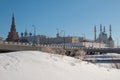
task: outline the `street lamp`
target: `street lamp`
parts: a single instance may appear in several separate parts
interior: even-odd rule
[[[64,43],[63,47],[65,50],[65,31],[63,30],[62,29],[60,33],[64,32],[63,33],[63,45]]]
[[[64,32],[64,50],[65,48],[65,30]]]
[[[86,46],[85,43],[85,33],[82,34],[83,38],[83,46],[85,47]]]
[[[31,26],[34,28],[34,40],[33,44],[35,47],[35,42],[36,30],[36,26],[34,25]]]
[[[66,31],[62,30],[60,32],[61,35],[63,32],[63,37],[62,35],[63,41],[62,39],[63,43],[63,47],[65,50],[65,32]]]

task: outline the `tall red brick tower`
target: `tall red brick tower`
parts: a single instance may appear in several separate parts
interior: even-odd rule
[[[6,41],[13,41],[14,42],[19,41],[18,31],[17,33],[16,30],[16,25],[15,24],[14,13],[12,17],[12,22],[10,32],[8,34],[8,39],[7,37]]]

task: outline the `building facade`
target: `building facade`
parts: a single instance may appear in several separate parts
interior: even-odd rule
[[[111,24],[110,26],[110,30],[109,28],[110,33],[109,38],[106,32],[105,27],[104,27],[102,31],[102,25],[100,25],[100,32],[98,38],[96,38],[96,27],[94,28],[95,30],[94,29],[95,33],[95,38],[94,42],[93,40],[86,39],[83,37],[67,36],[60,36],[58,32],[56,35],[56,37],[49,37],[45,35],[32,35],[31,31],[29,34],[26,29],[24,33],[21,33],[21,35],[20,40],[24,42],[26,42],[38,44],[47,44],[62,45],[70,46],[83,47],[95,47],[99,48],[110,47],[114,47],[114,40],[112,39],[112,35],[111,31],[112,33]]]
[[[57,33],[56,37],[48,37],[44,35],[34,35],[36,36],[32,35],[31,36],[32,32],[31,34],[29,32],[29,36],[27,31],[26,29],[24,33],[22,33],[21,38],[22,39],[28,41],[30,43],[32,43],[44,45],[48,44],[51,45],[49,44],[54,45],[58,45],[63,46],[63,45],[68,47],[72,47],[70,46],[75,47],[95,47],[100,48],[101,47],[102,48],[106,46],[104,45],[106,44],[102,43],[91,41],[82,37],[78,37],[66,36],[59,36]]]

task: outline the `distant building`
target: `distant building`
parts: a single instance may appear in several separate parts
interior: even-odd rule
[[[103,30],[102,29],[102,25],[100,25],[100,33],[97,39],[96,38],[96,25],[94,29],[95,33],[95,42],[103,43],[106,44],[106,47],[114,47],[114,41],[112,37],[112,31],[111,26],[110,24],[109,33],[110,31],[109,38],[105,30],[105,26]]]
[[[4,38],[0,37],[0,41],[3,41],[3,39]]]
[[[29,36],[25,38],[31,43],[40,44],[48,44],[48,40],[47,42],[48,38],[48,37],[44,35],[35,35],[37,36],[32,36],[31,37]]]
[[[47,42],[48,38],[48,37],[44,35],[32,35],[31,31],[29,34],[26,29],[24,33],[22,31],[20,39],[21,42],[26,42],[38,44],[47,44],[48,40]]]
[[[21,37],[20,40],[24,42],[25,41],[27,41],[31,43],[45,44],[58,44],[71,43],[79,43],[81,38],[83,41],[83,38],[76,37],[68,36],[59,36],[58,32],[56,35],[56,37],[48,37],[45,35],[35,35],[35,36],[31,34],[33,33],[29,33],[29,36],[27,31],[26,29],[24,33],[21,33]]]
[[[16,31],[16,27],[14,18],[14,14],[12,17],[12,22],[10,32],[9,31],[8,36],[6,40],[7,41],[15,41],[13,42],[19,41],[18,31],[17,33]]]
[[[27,30],[27,28],[23,34],[23,32],[21,33],[20,42],[29,42],[27,38],[29,37],[30,39],[32,35],[32,33],[28,33]]]
[[[113,40],[111,36],[108,38],[106,33],[105,32],[105,27],[103,32],[102,30],[102,27],[101,26],[100,31],[101,31],[98,38],[96,39],[95,40],[95,41],[87,39],[84,37],[67,36],[63,35],[65,36],[60,36],[58,32],[56,35],[56,37],[49,37],[45,35],[32,35],[31,31],[29,34],[26,29],[24,33],[21,33],[21,35],[20,39],[22,42],[26,42],[38,44],[45,44],[60,45],[72,46],[77,47],[97,47],[101,48],[115,45],[111,43],[115,43],[111,41],[113,41]],[[110,34],[111,32],[111,27],[110,29]],[[109,44],[111,45],[108,45]]]
[[[58,32],[56,35],[56,37],[48,37],[45,35],[35,35],[35,36],[31,34],[33,33],[28,33],[26,29],[24,33],[21,33],[21,37],[20,40],[24,42],[26,42],[38,44],[47,44],[62,45],[68,46],[81,47],[105,47],[105,44],[104,43],[94,42],[93,41],[82,37],[68,36],[60,36]]]
[[[51,44],[56,44],[69,43],[79,43],[79,37],[66,36],[62,37],[57,37],[49,38],[48,43]]]
[[[79,43],[81,38],[83,41],[83,38],[72,36],[67,36],[63,35],[65,36],[60,36],[58,32],[56,35],[56,37],[47,38],[49,39],[47,40],[49,44],[70,44],[71,42],[71,44],[75,43]]]

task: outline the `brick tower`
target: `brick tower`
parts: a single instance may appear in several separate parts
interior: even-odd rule
[[[16,27],[14,18],[14,14],[12,17],[12,22],[10,32],[8,34],[8,39],[7,37],[6,41],[11,41],[15,42],[19,41],[18,31],[17,33],[16,31]]]

